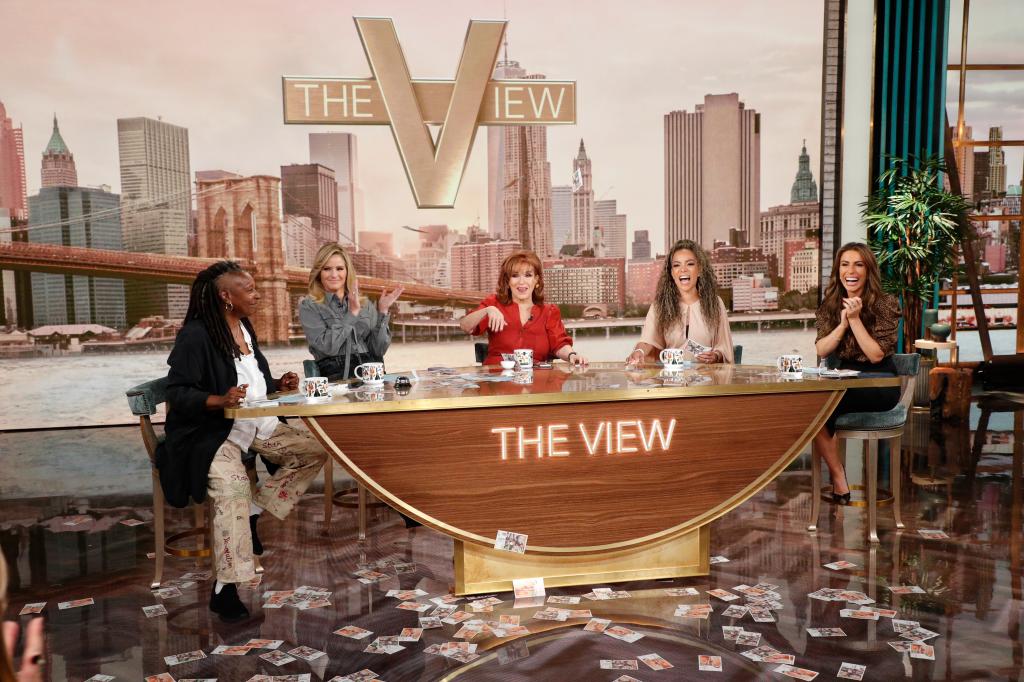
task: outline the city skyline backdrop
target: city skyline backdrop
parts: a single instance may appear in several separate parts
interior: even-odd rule
[[[335,130],[355,133],[359,140],[359,177],[365,200],[363,230],[396,232],[396,247],[407,253],[417,240],[399,226],[444,223],[459,231],[478,220],[494,235],[496,227],[487,225],[487,134],[479,131],[455,209],[417,210],[387,127],[285,126],[281,121],[279,78],[283,75],[364,76],[370,73],[350,17],[362,14],[393,16],[413,77],[453,77],[469,17],[500,18],[507,8],[501,3],[451,2],[442,13],[394,2],[310,3],[301,16],[265,1],[245,5],[245,31],[237,31],[238,9],[187,2],[173,15],[125,3],[120,11],[98,15],[85,6],[40,5],[16,1],[5,12],[21,29],[9,37],[2,100],[15,123],[24,127],[28,195],[38,192],[40,162],[56,112],[65,139],[75,155],[80,185],[109,185],[120,193],[116,118],[148,115],[189,129],[192,171],[222,169],[243,174],[280,174],[280,165],[308,162],[308,133]],[[699,4],[640,2],[625,23],[610,3],[594,3],[585,14],[569,7],[529,2],[507,2],[509,55],[529,72],[578,81],[579,124],[547,129],[552,185],[571,184],[572,160],[582,137],[593,163],[594,199],[614,198],[629,221],[628,243],[637,229],[649,230],[654,251],[664,250],[663,116],[673,110],[693,111],[706,94],[736,92],[745,105],[761,113],[761,210],[788,202],[795,158],[805,137],[815,177],[819,166],[821,9],[812,3],[792,1],[772,3],[741,2],[731,6],[727,23],[721,10]],[[990,125],[1003,125],[1005,138],[1024,137],[1024,83],[969,74],[967,122],[982,137]],[[1010,21],[999,21],[1000,12],[1024,13],[1022,4],[995,0],[973,7],[970,61],[1019,61]],[[1008,183],[1020,183],[1021,148],[1008,148]],[[225,31],[231,32],[231,50],[211,68],[208,56],[221,53]],[[955,118],[956,74],[949,74],[950,116]],[[950,63],[958,60],[959,31],[951,29]],[[596,36],[614,31],[620,38],[614,51]],[[960,4],[954,2],[950,25],[958,27]],[[637,48],[653,44],[660,48],[656,54]],[[203,24],[190,20],[202,12]]]

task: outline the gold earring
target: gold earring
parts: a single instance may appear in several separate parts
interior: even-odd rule
[[[233,311],[234,307],[233,305],[230,301],[226,301],[225,304],[225,310],[229,312]]]

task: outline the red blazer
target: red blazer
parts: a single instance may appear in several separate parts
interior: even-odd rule
[[[502,311],[507,326],[501,331],[496,333],[488,330],[488,320],[486,315],[473,331],[474,335],[488,334],[489,350],[483,365],[496,365],[500,363],[502,353],[510,353],[519,348],[530,348],[534,350],[534,362],[549,361],[556,357],[555,353],[564,346],[572,344],[572,339],[566,332],[558,307],[553,304],[533,305],[530,318],[525,325],[521,324],[518,305],[514,301],[507,305],[500,303],[496,295],[492,294],[483,300],[473,312],[493,305]]]

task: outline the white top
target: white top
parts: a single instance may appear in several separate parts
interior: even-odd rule
[[[265,399],[267,394],[266,381],[259,367],[252,348],[251,337],[243,324],[242,330],[246,346],[243,350],[248,352],[234,360],[238,385],[247,384],[246,400]],[[255,438],[266,439],[273,434],[279,422],[276,417],[269,416],[259,418],[235,419],[227,440],[235,444],[244,452],[250,447]]]

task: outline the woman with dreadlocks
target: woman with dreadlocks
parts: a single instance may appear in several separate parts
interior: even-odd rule
[[[717,294],[717,281],[705,251],[692,240],[680,240],[675,243],[668,256],[658,284],[654,303],[650,307],[644,324],[640,341],[626,359],[626,365],[639,366],[650,356],[664,348],[685,348],[687,341],[692,341],[708,349],[697,354],[687,353],[694,359],[703,363],[733,363],[733,345],[725,306]]]
[[[211,594],[210,609],[227,622],[240,620],[250,615],[239,598],[236,585],[255,578],[254,556],[263,552],[255,527],[260,514],[264,510],[283,520],[324,464],[327,455],[311,435],[280,422],[275,418],[227,419],[222,410],[237,407],[247,398],[259,399],[269,391],[295,391],[299,378],[291,371],[274,380],[249,319],[261,299],[252,277],[232,261],[220,261],[200,273],[193,284],[184,324],[168,359],[166,442],[157,460],[162,486],[169,503],[184,508],[189,497],[201,503],[208,493],[213,500],[213,548],[216,559],[216,583]],[[281,468],[253,494],[242,460],[242,453],[251,449]]]

